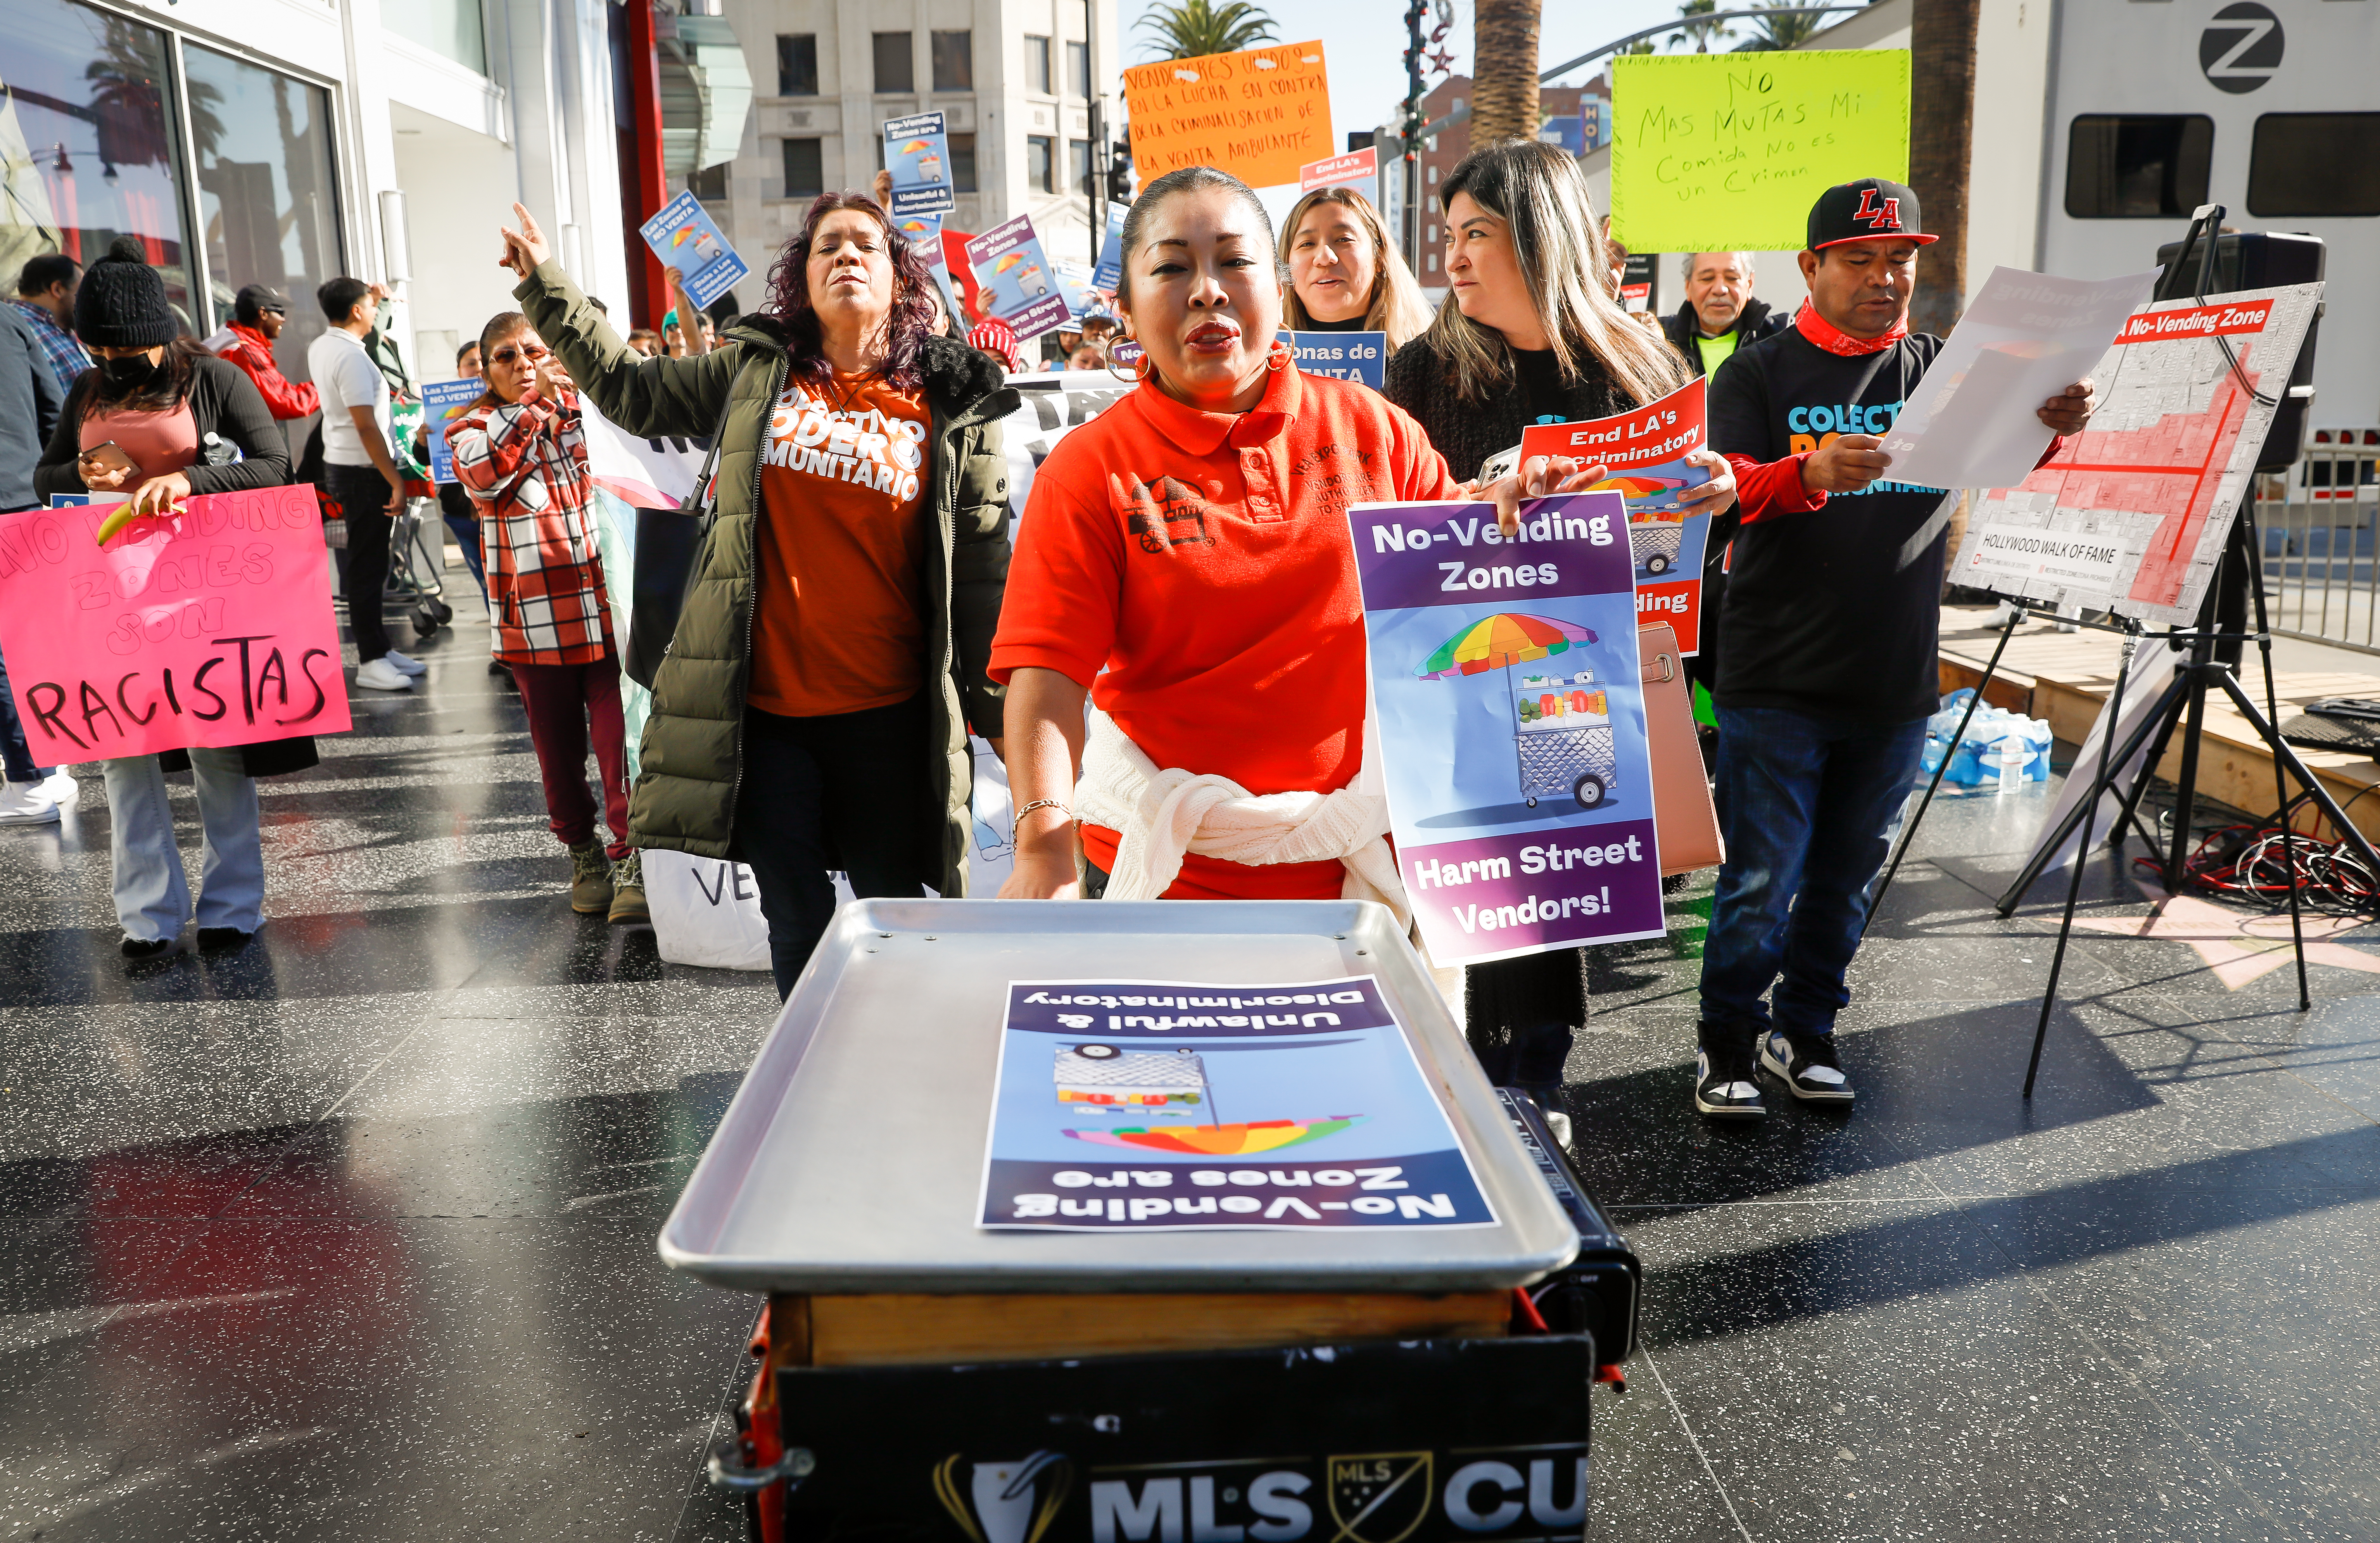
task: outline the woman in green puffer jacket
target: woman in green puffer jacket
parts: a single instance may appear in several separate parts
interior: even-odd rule
[[[860,897],[964,893],[971,787],[968,728],[1000,745],[1002,693],[985,674],[1010,560],[1001,421],[1018,400],[989,358],[931,332],[930,274],[871,199],[843,192],[820,198],[772,268],[765,306],[726,331],[716,352],[692,358],[648,358],[631,351],[556,266],[525,208],[503,238],[521,308],[603,415],[636,435],[719,436],[716,523],[702,551],[670,650],[658,669],[629,814],[633,844],[748,862],[759,884],[780,995],[788,994],[832,914],[830,871],[844,870]]]

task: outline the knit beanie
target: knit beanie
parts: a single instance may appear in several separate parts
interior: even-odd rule
[[[180,323],[169,305],[162,275],[147,262],[141,243],[132,236],[118,236],[104,256],[86,270],[77,294],[74,312],[75,329],[83,344],[112,347],[144,348],[169,344],[181,333]]]

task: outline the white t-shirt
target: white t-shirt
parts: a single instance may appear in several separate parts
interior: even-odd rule
[[[390,395],[386,380],[366,352],[360,340],[335,327],[316,337],[308,348],[308,368],[321,396],[324,459],[332,465],[368,466],[373,463],[348,408],[370,406],[386,445],[392,431]]]

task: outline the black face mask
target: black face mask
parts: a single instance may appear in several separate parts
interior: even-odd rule
[[[158,371],[146,353],[140,353],[101,360],[100,367],[110,384],[120,388],[136,389],[149,383]]]

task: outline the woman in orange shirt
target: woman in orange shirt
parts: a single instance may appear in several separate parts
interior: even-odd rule
[[[1146,355],[1137,390],[1061,441],[1035,478],[991,653],[990,675],[1008,684],[1006,753],[1017,814],[1015,868],[1003,897],[1075,896],[1077,822],[1092,894],[1121,898],[1375,898],[1407,915],[1388,843],[1385,800],[1363,787],[1366,639],[1346,509],[1356,503],[1456,498],[1462,492],[1414,419],[1361,384],[1301,373],[1276,341],[1283,296],[1270,225],[1254,192],[1226,173],[1194,166],[1158,178],[1131,208],[1117,305]],[[1585,486],[1571,462],[1536,462],[1523,469],[1532,493]],[[1523,483],[1509,478],[1491,490],[1506,529],[1514,529]],[[1085,744],[1085,697],[1099,708]]]

